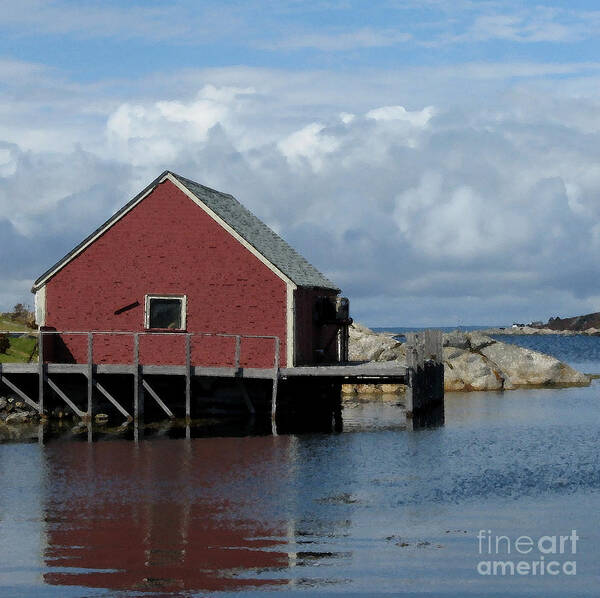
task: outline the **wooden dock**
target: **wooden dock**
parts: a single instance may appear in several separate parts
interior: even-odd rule
[[[0,363],[0,382],[40,414],[45,414],[47,394],[66,403],[73,412],[84,421],[90,421],[95,413],[95,405],[100,397],[111,404],[126,420],[137,422],[143,418],[146,394],[170,418],[176,418],[171,396],[159,395],[153,380],[158,376],[174,377],[184,382],[185,418],[189,421],[192,414],[192,384],[194,380],[213,379],[234,381],[239,387],[241,396],[248,412],[254,415],[255,407],[245,387],[251,381],[262,381],[270,385],[270,410],[274,433],[276,429],[279,389],[283,386],[289,388],[301,383],[306,388],[324,386],[339,391],[342,384],[407,384],[406,409],[408,418],[424,412],[443,403],[443,373],[441,331],[428,330],[421,334],[407,335],[407,365],[403,366],[396,362],[361,362],[290,367],[280,367],[280,339],[274,336],[263,336],[204,333],[167,333],[182,335],[185,346],[185,363],[178,365],[158,365],[142,363],[140,359],[140,337],[151,334],[156,335],[162,333],[140,332],[70,332],[46,331],[38,333],[39,359],[36,363]],[[207,366],[193,363],[191,348],[194,336],[226,336],[235,339],[235,350],[231,366]],[[88,363],[54,363],[44,359],[45,335],[83,335],[87,337]],[[133,351],[131,362],[122,364],[98,363],[94,362],[94,340],[97,335],[126,334],[133,337]],[[273,366],[268,368],[242,367],[240,363],[241,346],[246,338],[265,339],[273,342]],[[122,377],[127,387],[132,389],[132,408],[110,391],[103,379],[110,376]],[[69,376],[86,379],[85,390],[74,395],[61,385],[63,380]]]

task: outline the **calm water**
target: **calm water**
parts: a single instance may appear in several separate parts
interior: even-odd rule
[[[138,443],[108,436],[91,444],[70,439],[0,445],[0,596],[201,596],[219,594],[375,595],[380,594],[452,596],[597,596],[600,579],[600,459],[600,384],[588,388],[446,395],[445,426],[416,432],[406,431],[402,408],[384,403],[355,403],[344,410],[344,433],[277,436],[170,438],[168,430]],[[510,538],[569,535],[574,528],[578,534],[577,554],[545,555],[545,560],[576,560],[576,575],[482,576],[476,570],[481,560],[541,560],[538,548],[527,555],[480,554],[477,536],[480,529]]]

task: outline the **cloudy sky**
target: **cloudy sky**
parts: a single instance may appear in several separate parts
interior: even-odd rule
[[[600,12],[590,0],[535,2],[459,0],[271,0],[144,0],[134,1],[0,0],[0,309],[8,309],[18,301],[33,302],[29,290],[33,280],[166,168],[236,196],[345,290],[355,318],[373,326],[499,324],[600,311]]]

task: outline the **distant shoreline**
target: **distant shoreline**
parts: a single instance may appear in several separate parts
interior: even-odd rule
[[[594,328],[590,328],[583,330],[558,330],[547,328],[536,328],[528,326],[519,327],[492,328],[481,330],[482,333],[488,335],[521,335],[525,336],[532,335],[548,335],[571,336],[600,336],[600,329]]]
[[[446,332],[479,332],[486,335],[506,335],[515,336],[519,335],[526,336],[534,335],[585,336],[600,336],[600,329],[596,328],[590,328],[583,330],[558,330],[547,328],[540,328],[528,326],[487,327],[483,326],[458,326],[454,327],[446,326],[434,326],[432,327],[424,326],[422,327],[375,327],[371,329],[378,333],[390,336],[403,336],[409,332],[419,332],[428,328],[440,329]]]

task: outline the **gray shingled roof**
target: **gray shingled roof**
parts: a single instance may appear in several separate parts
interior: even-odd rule
[[[174,173],[170,173],[176,178],[193,194],[213,211],[259,252],[298,286],[315,287],[338,290],[338,288],[286,242],[231,195],[216,191]]]
[[[288,244],[232,196],[209,188],[169,171],[165,171],[156,179],[101,226],[43,274],[35,281],[32,291],[34,291],[64,265],[92,240],[111,226],[123,213],[128,211],[139,199],[156,186],[165,175],[171,174],[196,197],[213,211],[271,263],[298,286],[322,288],[336,290],[340,290]]]

